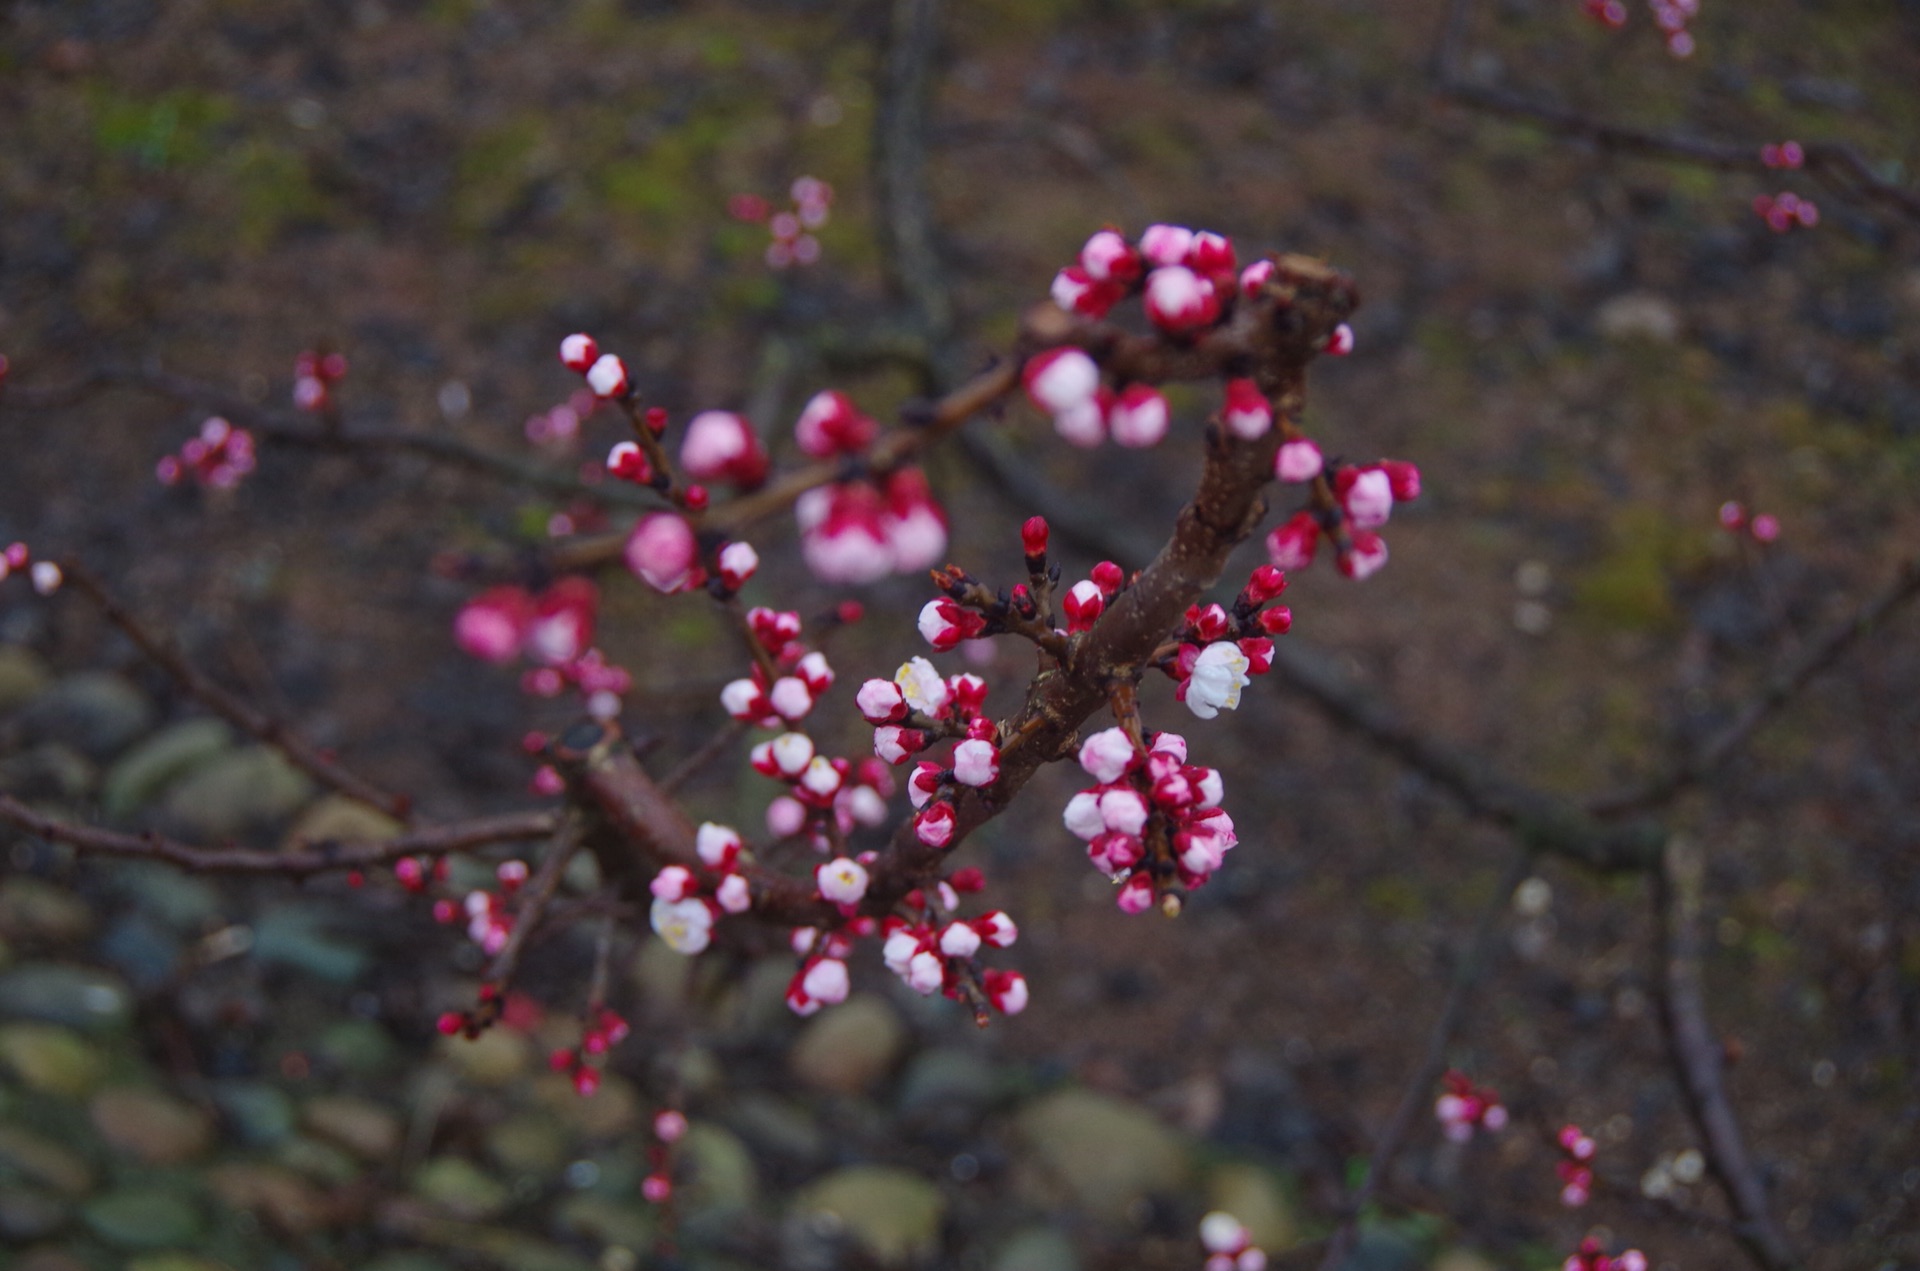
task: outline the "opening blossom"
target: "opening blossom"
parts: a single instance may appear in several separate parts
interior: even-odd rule
[[[710,944],[713,913],[705,902],[697,898],[688,898],[675,901],[656,896],[650,910],[650,926],[674,952],[690,956],[701,953]]]
[[[1184,702],[1201,719],[1215,719],[1221,709],[1238,709],[1242,691],[1251,681],[1248,675],[1249,661],[1236,642],[1221,641],[1208,646],[1200,653],[1184,686]]]

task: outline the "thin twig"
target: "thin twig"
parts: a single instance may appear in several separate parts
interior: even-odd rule
[[[752,726],[745,721],[730,719],[727,724],[673,768],[658,784],[665,794],[674,795],[688,781],[730,749]]]
[[[1764,1271],[1793,1271],[1801,1262],[1772,1220],[1763,1183],[1750,1158],[1723,1082],[1723,1047],[1713,1035],[1705,1011],[1700,972],[1701,956],[1698,924],[1704,863],[1700,852],[1677,837],[1666,848],[1652,888],[1658,934],[1658,976],[1662,1020],[1687,1111],[1694,1124],[1710,1169],[1721,1185],[1737,1217],[1733,1236]]]
[[[1668,771],[1635,788],[1593,798],[1587,809],[1596,816],[1615,816],[1643,812],[1663,804],[1712,773],[1733,757],[1818,674],[1834,665],[1858,640],[1882,628],[1902,606],[1920,595],[1920,556],[1903,562],[1888,585],[1782,665],[1727,724]]]
[[[518,967],[521,954],[543,919],[582,837],[577,817],[564,818],[550,842],[538,868],[522,889],[506,941],[484,972],[483,982],[496,990],[494,1001],[504,996]]]
[[[12,796],[0,793],[0,821],[32,834],[94,854],[156,860],[192,871],[281,876],[300,878],[323,872],[365,868],[412,856],[435,856],[501,842],[542,838],[554,832],[557,817],[552,812],[524,812],[474,819],[410,832],[378,843],[320,843],[285,851],[269,851],[229,847],[212,848],[184,843],[155,833],[130,834],[77,825],[41,813]]]
[[[1447,1052],[1461,1024],[1473,992],[1490,965],[1501,918],[1515,889],[1524,881],[1533,865],[1532,853],[1522,851],[1509,866],[1482,913],[1454,971],[1444,1004],[1430,1031],[1422,1059],[1404,1087],[1399,1102],[1375,1144],[1362,1179],[1343,1206],[1343,1218],[1321,1262],[1323,1271],[1334,1271],[1345,1263],[1356,1235],[1359,1215],[1377,1194],[1422,1109],[1430,1104],[1433,1088],[1447,1066]]]
[[[290,762],[323,785],[406,824],[412,820],[411,802],[408,796],[390,793],[350,770],[297,735],[281,721],[268,716],[214,682],[190,664],[170,640],[147,627],[109,592],[100,579],[78,562],[70,559],[60,562],[68,584],[83,595],[149,659],[190,695],[235,727],[278,751]]]

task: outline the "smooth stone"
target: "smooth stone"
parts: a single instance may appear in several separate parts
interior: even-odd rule
[[[213,841],[237,837],[247,830],[289,817],[307,801],[313,790],[312,780],[267,747],[256,745],[230,751],[208,760],[170,788],[162,804],[166,817],[192,836]]]
[[[262,913],[253,928],[252,956],[260,961],[290,966],[321,979],[338,984],[351,983],[365,971],[371,956],[366,948],[327,929],[337,915],[322,905],[284,904]]]
[[[278,1161],[301,1175],[331,1186],[343,1186],[359,1178],[363,1170],[347,1151],[319,1139],[303,1135],[292,1135],[276,1147],[275,1156]]]
[[[554,1213],[554,1225],[561,1234],[580,1237],[602,1245],[617,1246],[637,1252],[652,1249],[656,1223],[653,1208],[640,1203],[624,1202],[591,1193],[582,1193],[566,1198]]]
[[[34,1240],[54,1233],[67,1223],[70,1216],[68,1206],[51,1193],[33,1188],[14,1185],[0,1185],[0,1241],[23,1241]]]
[[[1251,1163],[1229,1163],[1216,1167],[1208,1174],[1207,1187],[1210,1208],[1232,1214],[1249,1232],[1253,1243],[1272,1255],[1290,1248],[1296,1239],[1297,1228],[1288,1200],[1277,1179],[1270,1171]]]
[[[0,1124],[0,1164],[28,1180],[44,1184],[68,1197],[80,1197],[91,1191],[95,1181],[91,1167],[81,1155],[65,1145],[43,1137],[17,1125]]]
[[[566,1160],[568,1147],[567,1139],[548,1117],[533,1113],[519,1113],[493,1126],[486,1134],[486,1143],[490,1155],[504,1168],[543,1176],[557,1172]]]
[[[1674,305],[1663,297],[1647,292],[1629,292],[1611,298],[1600,305],[1595,313],[1596,327],[1604,338],[1615,341],[1640,340],[1669,345],[1677,338],[1681,327],[1681,317]]]
[[[841,1168],[803,1190],[794,1200],[794,1212],[834,1214],[865,1249],[884,1264],[899,1265],[928,1258],[937,1251],[939,1230],[946,1204],[938,1188],[912,1172],[890,1166],[866,1165]]]
[[[542,1074],[534,1082],[534,1100],[555,1115],[559,1122],[578,1133],[597,1138],[617,1138],[635,1129],[640,1121],[639,1098],[631,1082],[615,1074],[603,1072],[600,1088],[593,1096],[581,1097],[567,1077],[551,1072]]]
[[[386,1029],[374,1021],[360,1018],[347,1018],[328,1025],[313,1043],[313,1053],[350,1075],[364,1077],[377,1074],[393,1064],[399,1051],[398,1045]]]
[[[72,802],[86,798],[98,782],[98,770],[92,761],[76,750],[62,743],[45,742],[0,760],[0,790],[30,801],[53,800]]]
[[[52,741],[69,745],[95,759],[107,758],[152,729],[155,711],[147,696],[127,679],[111,672],[93,671],[68,676],[36,696],[20,710],[18,718],[26,734],[35,741]]]
[[[751,1154],[740,1139],[722,1127],[706,1122],[694,1122],[679,1144],[679,1151],[688,1164],[689,1181],[680,1188],[679,1203],[687,1214],[742,1211],[752,1209],[758,1197],[757,1172]]]
[[[1187,1153],[1181,1139],[1153,1115],[1136,1106],[1088,1090],[1066,1089],[1039,1099],[1017,1113],[1016,1128],[1047,1174],[1063,1182],[1077,1204],[1103,1221],[1122,1220],[1131,1204],[1149,1193],[1175,1191],[1184,1181],[1188,1171]]]
[[[1049,1226],[1029,1226],[1014,1233],[1001,1247],[988,1265],[990,1271],[1079,1271],[1080,1265],[1077,1253],[1070,1239],[1062,1230]]]
[[[132,1011],[132,995],[118,976],[97,968],[63,963],[39,962],[21,964],[0,974],[0,1015],[39,1020],[89,1030],[114,1027],[128,1022]]]
[[[213,1084],[211,1097],[243,1142],[257,1146],[266,1146],[282,1142],[292,1131],[296,1122],[293,1101],[279,1088],[262,1082],[234,1080]]]
[[[57,1025],[21,1022],[0,1027],[0,1063],[12,1069],[30,1090],[72,1098],[84,1096],[105,1075],[105,1058],[78,1033]]]
[[[764,1155],[771,1154],[805,1166],[816,1166],[825,1162],[830,1144],[825,1132],[807,1109],[762,1092],[744,1092],[736,1098],[727,1117],[727,1125]]]
[[[533,1069],[535,1056],[532,1043],[527,1035],[496,1025],[472,1040],[459,1036],[447,1038],[440,1045],[441,1052],[470,1084],[486,1087],[502,1087]]]
[[[322,1095],[307,1101],[302,1112],[302,1124],[311,1132],[346,1149],[362,1159],[375,1164],[392,1158],[400,1145],[402,1132],[399,1118],[385,1107],[351,1095]]]
[[[900,1057],[907,1040],[907,1029],[897,1010],[881,996],[863,992],[838,1005],[824,1009],[808,1021],[789,1053],[789,1066],[796,1077],[810,1088],[830,1093],[855,1094],[869,1090],[886,1077]]]
[[[510,1199],[509,1189],[464,1157],[444,1156],[429,1161],[416,1172],[413,1179],[413,1189],[415,1193],[452,1217],[464,1221],[478,1221],[495,1217],[505,1209]]]
[[[175,723],[138,743],[117,760],[108,771],[102,789],[102,808],[111,819],[122,819],[157,799],[170,785],[232,746],[232,730],[222,719],[200,718]]]
[[[956,1110],[970,1115],[983,1110],[994,1098],[998,1083],[994,1066],[983,1057],[957,1048],[941,1047],[920,1052],[910,1060],[901,1079],[898,1106],[903,1116],[946,1115]]]
[[[150,990],[162,989],[176,972],[183,945],[175,933],[151,915],[138,910],[129,910],[117,917],[97,946],[100,956],[138,987]]]
[[[128,1187],[95,1198],[83,1207],[83,1215],[88,1225],[101,1240],[121,1249],[151,1249],[190,1243],[201,1231],[201,1218],[189,1202],[173,1192],[156,1188]]]
[[[45,691],[53,681],[53,676],[43,659],[29,649],[15,644],[0,644],[0,717],[11,713]]]
[[[96,1093],[89,1106],[90,1119],[98,1133],[114,1148],[150,1165],[178,1165],[201,1155],[211,1143],[213,1126],[209,1117],[198,1108],[156,1090],[137,1087],[113,1087]]]
[[[196,878],[170,866],[126,861],[116,868],[115,889],[142,910],[176,931],[198,935],[224,917],[224,903],[216,887],[205,879]]]
[[[0,936],[12,941],[70,942],[84,938],[93,930],[94,920],[92,908],[67,889],[42,879],[26,876],[13,876],[0,881]]]
[[[405,829],[400,822],[376,809],[337,793],[329,793],[314,802],[301,813],[284,837],[283,845],[289,848],[326,842],[347,843],[380,843],[396,837]]]

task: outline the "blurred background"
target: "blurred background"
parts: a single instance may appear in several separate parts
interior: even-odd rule
[[[560,514],[591,527],[594,506],[417,458],[263,446],[258,472],[231,493],[159,485],[153,471],[225,397],[288,416],[296,356],[320,348],[349,358],[334,396],[349,427],[418,429],[565,473],[621,435],[603,411],[572,440],[528,437],[579,386],[552,352],[575,329],[625,356],[648,404],[747,411],[782,460],[801,404],[837,386],[878,416],[989,361],[1091,230],[1169,220],[1335,261],[1361,285],[1355,354],[1315,365],[1306,427],[1332,453],[1418,462],[1427,492],[1388,527],[1392,565],[1358,586],[1321,565],[1294,579],[1295,637],[1433,735],[1570,797],[1632,783],[1726,721],[1769,672],[1882,585],[1920,540],[1920,218],[1807,178],[1636,157],[1477,110],[1438,88],[1431,61],[1447,21],[1458,82],[1657,133],[1743,143],[1845,141],[1905,190],[1920,159],[1920,7],[1909,1],[1705,3],[1676,59],[1643,9],[1611,31],[1571,0],[1255,4],[1223,0],[985,0],[935,13],[923,120],[897,173],[923,162],[937,275],[903,267],[875,159],[898,15],[885,4],[446,0],[14,0],[0,10],[0,338],[15,404],[0,396],[0,539],[79,555],[217,677],[443,818],[527,805],[523,730],[553,718],[452,646],[451,615],[476,586],[434,566],[468,552],[531,561]],[[1349,1264],[1367,1268],[1555,1267],[1589,1230],[1668,1268],[1737,1261],[1664,1060],[1646,888],[1543,859],[1506,903],[1509,839],[1279,685],[1256,681],[1240,713],[1199,727],[1155,684],[1146,710],[1223,770],[1243,844],[1179,920],[1122,916],[1057,817],[1076,774],[1048,773],[972,849],[1022,934],[1034,1008],[981,1034],[952,1003],[914,1000],[874,964],[856,967],[857,1000],[803,1023],[779,1003],[790,960],[735,966],[616,941],[614,1000],[636,1024],[593,1101],[548,1072],[596,956],[589,929],[537,952],[512,1026],[469,1045],[435,1037],[434,1015],[471,999],[475,953],[391,886],[245,884],[98,864],[0,832],[0,1237],[22,1269],[957,1266],[1022,1271],[1201,1265],[1193,1222],[1216,1204],[1238,1213],[1279,1265],[1308,1265],[1409,1076],[1479,913],[1500,905],[1494,958],[1447,1059],[1502,1092],[1515,1122],[1501,1137],[1449,1145],[1423,1113]],[[1920,1266],[1920,643],[1908,614],[1816,683],[1725,772],[1673,805],[1667,823],[1706,854],[1707,1002],[1776,1219],[1817,1268]],[[213,724],[79,602],[40,602],[16,579],[0,596],[0,789],[102,824],[158,826],[204,841],[380,831]],[[1154,454],[1070,451],[1024,403],[975,424],[927,465],[952,520],[951,558],[989,581],[1011,581],[1038,480],[1139,566],[1189,489],[1209,393],[1175,394],[1175,437]],[[711,613],[609,578],[601,643],[637,676],[626,722],[672,756],[711,736],[738,659]],[[915,654],[922,581],[863,588],[869,618],[831,646],[844,685]],[[816,262],[776,267],[741,194],[783,209],[803,174],[835,191]],[[639,1199],[652,1109],[671,1102],[694,1120],[673,1222]],[[734,756],[688,789],[694,815],[756,827],[769,789]],[[808,580],[781,522],[749,599],[820,612],[845,594]],[[1603,1186],[1585,1210],[1560,1206],[1550,1133],[1571,1119],[1596,1135]],[[19,402],[101,367],[163,369],[210,388],[92,393],[40,411]],[[1752,203],[1790,190],[1817,202],[1818,225],[1776,232]],[[1773,542],[1720,527],[1727,500],[1779,519]],[[1010,647],[983,668],[1009,709],[1028,663]]]

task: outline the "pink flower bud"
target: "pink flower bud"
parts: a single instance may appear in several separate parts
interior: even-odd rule
[[[1129,876],[1116,895],[1116,905],[1123,913],[1138,914],[1153,908],[1155,899],[1155,889],[1151,879],[1143,872],[1135,872]]]
[[[809,763],[797,781],[794,790],[796,795],[818,806],[829,805],[842,788],[845,779],[844,774],[836,764],[825,757],[816,755]]]
[[[1222,412],[1222,420],[1231,434],[1244,440],[1256,440],[1271,430],[1273,418],[1271,407],[1265,395],[1252,379],[1236,378],[1228,381],[1225,391],[1225,405]]]
[[[926,747],[927,735],[920,730],[903,728],[893,725],[886,725],[876,728],[874,738],[874,755],[890,765],[899,765]]]
[[[597,397],[604,399],[614,399],[626,396],[631,388],[626,370],[620,358],[610,353],[596,359],[586,371],[587,384]]]
[[[946,848],[952,841],[955,828],[955,814],[952,805],[944,801],[934,801],[915,815],[914,822],[916,835],[923,844],[936,848]]]
[[[1023,384],[1030,398],[1040,409],[1054,415],[1092,399],[1099,386],[1100,375],[1098,366],[1086,352],[1076,347],[1067,346],[1047,350],[1028,360],[1022,372]]]
[[[1220,307],[1212,285],[1184,266],[1175,264],[1158,267],[1148,276],[1144,303],[1150,320],[1164,332],[1175,335],[1186,334],[1212,323],[1218,316]]]
[[[750,723],[758,723],[772,713],[772,707],[760,685],[752,679],[743,678],[729,682],[723,689],[719,699],[731,718]]]
[[[955,922],[948,925],[942,932],[938,943],[941,953],[948,957],[969,958],[977,951],[982,942],[980,935],[969,925],[963,922]]]
[[[1080,266],[1070,266],[1057,273],[1050,287],[1050,297],[1058,307],[1070,313],[1076,313],[1096,319],[1105,317],[1125,293],[1120,285],[1094,279]]]
[[[1035,516],[1028,519],[1022,526],[1022,544],[1025,555],[1030,558],[1044,557],[1047,553],[1049,533],[1049,528],[1045,519],[1039,516]]]
[[[1106,409],[1099,395],[1063,408],[1054,414],[1053,420],[1056,433],[1070,444],[1083,449],[1097,448],[1106,438]]]
[[[909,987],[919,994],[928,995],[942,987],[945,977],[943,964],[938,955],[929,950],[921,950],[910,957],[907,963],[904,978]]]
[[[1281,570],[1292,571],[1306,568],[1314,558],[1320,538],[1320,526],[1311,512],[1302,511],[1271,532],[1265,543],[1271,562]]]
[[[741,415],[724,411],[704,411],[690,421],[682,444],[681,463],[690,475],[704,481],[726,481],[742,488],[752,489],[764,482],[769,466],[768,457],[750,423]]]
[[[856,695],[856,704],[862,715],[869,722],[877,725],[896,722],[907,714],[907,706],[904,694],[895,682],[876,678],[865,681]]]
[[[1332,331],[1322,347],[1323,352],[1331,356],[1345,356],[1351,353],[1354,347],[1354,334],[1351,327],[1345,323],[1340,323]]]
[[[532,602],[525,592],[516,587],[495,587],[468,602],[456,617],[454,635],[459,648],[471,656],[496,664],[511,662],[518,653],[531,617]]]
[[[694,533],[685,520],[673,513],[657,512],[643,517],[635,526],[624,548],[625,563],[632,572],[657,590],[670,594],[683,588],[687,583],[696,561],[697,547]]]
[[[1388,551],[1385,541],[1376,533],[1369,531],[1356,531],[1352,536],[1352,549],[1340,557],[1338,567],[1342,574],[1357,581],[1370,577],[1387,563]]]
[[[1258,293],[1271,277],[1274,270],[1274,262],[1270,259],[1262,259],[1251,264],[1241,271],[1239,278],[1239,285],[1243,295],[1250,297]]]
[[[1234,249],[1230,239],[1211,231],[1200,231],[1194,234],[1182,262],[1197,274],[1207,278],[1233,278],[1237,267]]]
[[[560,360],[569,368],[584,375],[599,357],[597,342],[590,336],[579,332],[565,337],[560,345]]]
[[[939,775],[941,770],[938,765],[924,761],[916,765],[907,782],[908,792],[911,805],[917,810],[924,807],[937,792],[940,785]]]
[[[999,756],[997,748],[987,740],[968,740],[958,743],[954,752],[955,780],[964,785],[982,787],[992,784],[999,776]]]
[[[1069,633],[1090,630],[1104,610],[1105,596],[1099,586],[1091,580],[1083,580],[1073,585],[1061,602]]]
[[[822,897],[832,903],[842,905],[855,905],[863,898],[869,885],[868,871],[856,861],[845,857],[841,857],[815,868],[816,884]]]
[[[804,772],[815,757],[815,747],[810,737],[803,733],[787,732],[767,743],[769,749],[768,753],[776,772],[782,777],[794,779]]]
[[[1159,390],[1149,385],[1136,383],[1128,386],[1118,394],[1108,409],[1106,423],[1114,441],[1123,447],[1144,448],[1158,444],[1166,436],[1169,425],[1169,409],[1165,398]]]
[[[1193,232],[1187,228],[1163,224],[1153,224],[1144,231],[1139,242],[1139,251],[1149,265],[1166,266],[1180,264],[1185,258],[1194,238]]]
[[[976,612],[962,608],[952,600],[935,599],[923,606],[918,618],[918,630],[936,651],[950,650],[966,639],[974,638],[985,632],[985,618]]]
[[[1079,761],[1084,770],[1098,782],[1109,783],[1115,780],[1132,766],[1136,757],[1132,743],[1120,727],[1111,727],[1095,734],[1085,740],[1079,752]]]
[[[743,845],[737,832],[730,827],[710,822],[701,824],[696,834],[696,851],[702,862],[711,868],[722,869],[730,867],[737,859]]]
[[[1101,795],[1094,791],[1082,791],[1071,797],[1066,806],[1063,815],[1063,822],[1070,832],[1085,841],[1091,841],[1109,829],[1100,807]]]
[[[1324,466],[1323,454],[1315,442],[1307,439],[1298,439],[1283,443],[1276,456],[1275,475],[1281,481],[1292,483],[1302,483],[1310,481],[1322,473]]]
[[[725,545],[718,554],[717,563],[720,577],[729,590],[738,591],[754,574],[758,569],[759,559],[754,547],[745,542],[732,542]]]
[[[1089,279],[1098,282],[1128,283],[1140,276],[1141,268],[1140,257],[1119,233],[1111,229],[1103,229],[1090,237],[1079,252],[1078,264]]]
[[[650,481],[652,473],[651,467],[644,453],[636,442],[628,440],[617,443],[610,449],[606,462],[606,470],[610,476],[637,484],[646,484]]]
[[[799,833],[806,823],[808,810],[799,800],[786,796],[782,796],[770,801],[766,814],[766,823],[769,833],[776,838],[786,838]]]
[[[795,426],[796,439],[802,451],[812,457],[823,458],[839,453],[854,453],[865,449],[878,433],[877,423],[859,411],[847,395],[836,390],[825,390],[815,395],[804,408]]]
[[[1415,465],[1403,461],[1383,460],[1376,467],[1388,477],[1393,500],[1397,502],[1409,502],[1418,498],[1421,492],[1421,482],[1419,470]]]
[[[1349,520],[1356,529],[1366,530],[1376,529],[1388,521],[1394,501],[1393,484],[1388,474],[1378,467],[1362,469],[1342,469],[1336,478],[1336,489]]]
[[[1010,1016],[1019,1014],[1028,1005],[1029,993],[1026,978],[1018,972],[1002,971],[990,968],[982,978],[982,988],[991,1003],[1004,1014]]]
[[[993,910],[974,920],[972,926],[987,943],[1000,948],[1011,947],[1018,940],[1018,929],[1013,919],[1003,911]]]
[[[809,966],[802,975],[800,986],[806,996],[818,1004],[830,1005],[844,1002],[851,990],[846,962],[832,958],[822,958]]]
[[[656,897],[671,901],[680,901],[695,893],[697,888],[690,870],[678,865],[670,865],[663,868],[650,883],[650,892]]]
[[[777,679],[768,691],[767,699],[774,712],[790,723],[797,722],[810,712],[814,703],[813,695],[804,681],[794,675]]]

